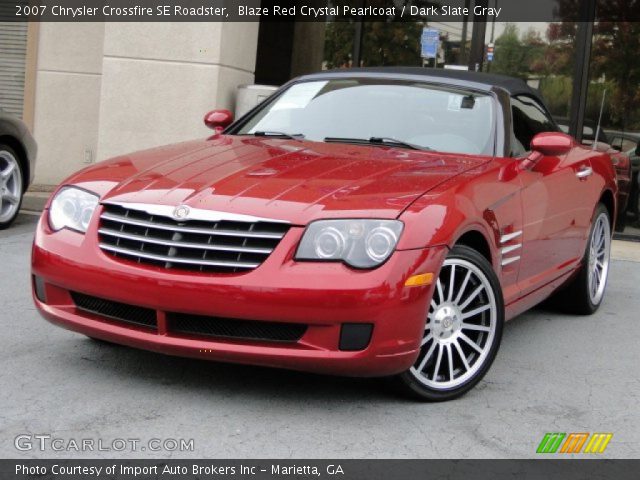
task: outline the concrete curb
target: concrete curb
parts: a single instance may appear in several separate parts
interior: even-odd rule
[[[619,240],[613,240],[612,245],[611,258],[617,260],[622,260],[636,262],[640,262],[640,242],[629,241]]]
[[[46,203],[48,199],[51,194],[50,192],[33,192],[29,191],[24,194],[21,210],[29,212],[40,212],[43,210]]]

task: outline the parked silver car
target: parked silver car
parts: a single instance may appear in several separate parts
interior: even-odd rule
[[[33,180],[37,147],[36,143],[27,127],[21,120],[3,111],[0,106],[0,230],[9,227],[16,217],[20,208],[24,193]]]

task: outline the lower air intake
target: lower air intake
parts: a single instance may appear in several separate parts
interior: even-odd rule
[[[111,319],[127,323],[154,329],[158,328],[157,327],[156,311],[154,310],[103,299],[75,292],[70,292],[76,307],[80,310]]]
[[[307,326],[303,324],[245,320],[173,313],[168,313],[169,332],[176,333],[224,338],[252,340],[282,342],[296,342],[306,333]]]

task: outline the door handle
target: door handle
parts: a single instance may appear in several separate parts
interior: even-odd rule
[[[581,179],[585,179],[593,174],[593,170],[591,167],[587,166],[582,166],[579,171],[576,172],[576,176]]]

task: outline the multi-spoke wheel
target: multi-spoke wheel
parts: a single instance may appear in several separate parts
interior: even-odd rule
[[[596,219],[593,226],[593,230],[590,242],[588,266],[588,284],[590,299],[594,305],[600,304],[605,290],[608,273],[610,252],[611,230],[607,213],[601,213]]]
[[[456,246],[444,262],[438,277],[429,309],[419,355],[413,367],[399,377],[402,384],[415,394],[426,400],[446,400],[461,395],[471,388],[484,376],[494,359],[500,343],[504,315],[501,289],[491,266],[483,256],[468,247]]]
[[[7,146],[0,144],[0,229],[8,227],[16,217],[19,210],[22,198],[23,188],[23,179],[20,164],[14,151]]]
[[[594,313],[599,307],[604,296],[608,275],[612,233],[609,213],[604,205],[598,204],[593,217],[590,234],[580,270],[567,286],[557,293],[552,300],[551,304],[566,312],[586,315]]]

